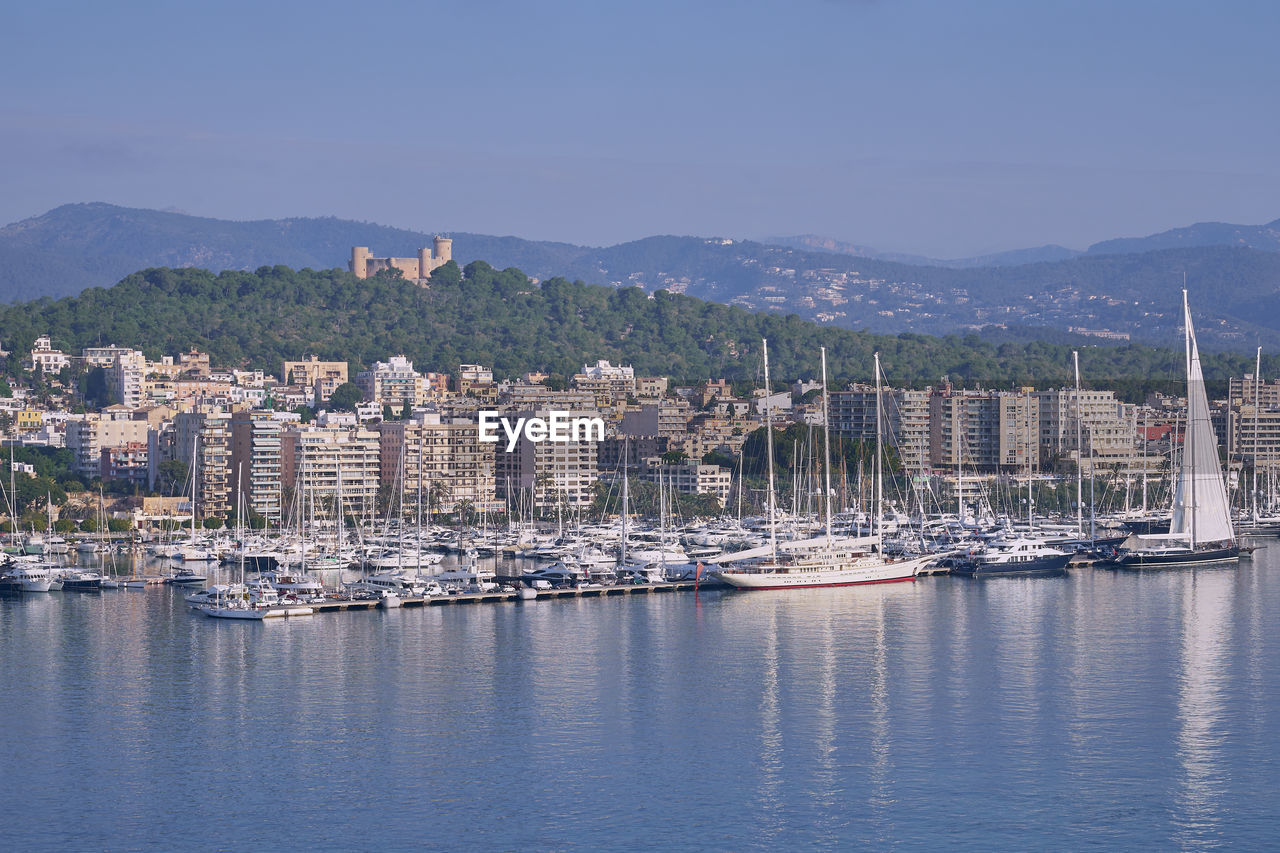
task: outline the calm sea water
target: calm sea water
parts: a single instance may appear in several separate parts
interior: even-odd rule
[[[335,614],[253,625],[213,620],[189,612],[173,588],[0,599],[0,773],[7,800],[0,845],[13,850],[492,849],[1037,849],[1276,849],[1280,833],[1280,548],[1278,544],[1235,569],[1172,570],[1148,574],[1085,570],[1057,579],[922,579],[915,583],[840,590],[682,594]]]

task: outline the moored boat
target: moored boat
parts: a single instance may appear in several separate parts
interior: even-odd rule
[[[782,543],[776,542],[771,406],[765,405],[768,470],[769,545],[723,556],[717,562],[727,566],[711,573],[713,577],[738,589],[755,590],[848,586],[914,580],[920,569],[937,558],[932,554],[911,559],[888,559],[884,553],[882,539],[883,475],[878,461],[882,458],[880,426],[882,422],[879,400],[881,377],[878,352],[875,357],[877,400],[876,528],[869,537],[835,537],[832,530],[829,433],[827,429],[829,405],[826,384],[825,347],[822,351],[822,392],[825,445],[824,458],[826,509],[826,536]],[[767,340],[763,345],[765,387],[769,389]]]
[[[993,540],[967,558],[955,561],[950,570],[951,574],[981,577],[1000,575],[1050,575],[1063,573],[1071,556],[1069,552],[1051,546],[1042,539],[1030,537],[1018,537]]]
[[[1240,554],[1239,543],[1234,529],[1219,456],[1217,438],[1212,425],[1199,354],[1185,289],[1183,293],[1187,388],[1187,421],[1182,457],[1176,484],[1169,533],[1133,535],[1124,541],[1112,560],[1102,565],[1134,569],[1152,569],[1237,561]]]

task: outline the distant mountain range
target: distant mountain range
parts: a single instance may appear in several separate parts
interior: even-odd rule
[[[830,325],[888,333],[944,334],[973,331],[995,338],[1081,343],[1109,342],[1082,330],[1168,345],[1176,342],[1180,313],[1179,291],[1185,273],[1204,348],[1245,350],[1256,344],[1280,350],[1280,223],[1257,226],[1205,223],[1146,237],[1106,241],[1079,253],[1055,245],[954,261],[881,254],[867,247],[816,237],[783,238],[770,243],[690,237],[653,237],[604,248],[452,232],[454,257],[461,265],[481,259],[500,269],[514,265],[539,281],[558,276],[594,283],[662,289],[770,313],[792,313]],[[136,270],[157,266],[252,270],[264,266],[323,269],[345,267],[352,245],[367,245],[375,256],[410,256],[433,235],[329,217],[237,222],[95,203],[68,205],[0,229],[0,301],[74,295],[89,287],[110,285]]]
[[[1071,259],[1085,253],[1056,245],[1050,245],[959,259],[938,259],[920,255],[881,252],[872,248],[817,235],[798,235],[800,236],[767,238],[767,243],[807,250],[821,251],[913,265],[958,268],[1006,266]]]
[[[1083,255],[1138,254],[1167,249],[1215,246],[1231,246],[1280,252],[1280,219],[1264,225],[1246,226],[1213,222],[1205,222],[1144,237],[1113,239],[1096,243],[1081,251],[1057,245],[1050,245],[958,259],[939,259],[918,255],[881,252],[873,248],[816,235],[770,238],[766,242],[790,247],[842,254],[914,265],[960,268],[1010,266],[1034,263],[1067,260]]]

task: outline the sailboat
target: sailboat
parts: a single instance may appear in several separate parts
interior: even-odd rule
[[[1188,304],[1187,292],[1183,289],[1187,385],[1187,420],[1182,457],[1175,489],[1170,533],[1129,536],[1122,545],[1113,563],[1125,568],[1158,568],[1237,560],[1240,552],[1232,521],[1221,465],[1219,461],[1217,439],[1212,427],[1198,349]]]
[[[768,505],[770,541],[768,545],[718,557],[715,563],[730,566],[713,572],[712,576],[736,588],[750,590],[845,586],[913,580],[924,565],[936,559],[936,555],[898,560],[886,558],[882,545],[883,474],[881,468],[881,375],[878,352],[875,357],[877,396],[876,487],[876,524],[869,537],[835,537],[832,531],[831,488],[830,479],[829,402],[826,383],[826,353],[822,348],[822,388],[823,394],[825,505],[826,535],[809,539],[779,543],[776,534],[774,495],[772,421],[769,399],[767,340],[763,343],[766,434],[769,478]]]

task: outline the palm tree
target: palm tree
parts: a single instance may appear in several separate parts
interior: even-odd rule
[[[450,486],[447,482],[439,481],[431,481],[428,486],[426,494],[429,514],[429,520],[432,512],[438,512],[441,505],[444,501],[451,497],[452,491]]]

